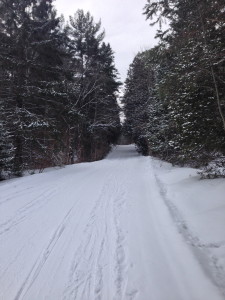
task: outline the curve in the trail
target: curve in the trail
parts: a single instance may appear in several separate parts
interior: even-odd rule
[[[175,224],[172,213],[165,202],[162,186],[154,172],[154,166],[150,158],[142,157],[137,154],[133,145],[118,146],[105,160],[93,163],[86,163],[66,167],[62,169],[10,181],[0,187],[0,300],[162,300],[222,300],[223,296],[220,290],[203,269],[187,241]]]

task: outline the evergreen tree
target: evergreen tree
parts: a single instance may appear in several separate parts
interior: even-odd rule
[[[159,23],[160,27],[157,34],[160,41],[158,46],[148,51],[138,54],[131,65],[126,84],[126,90],[124,98],[127,130],[132,133],[133,138],[139,149],[144,154],[150,153],[177,163],[189,163],[203,165],[217,153],[225,153],[225,140],[224,125],[225,114],[224,65],[225,61],[224,8],[224,1],[192,0],[185,1],[173,0],[153,1],[149,0],[144,9],[147,19],[151,19],[153,24]],[[165,18],[169,22],[169,28],[163,31],[161,26]]]
[[[129,69],[128,76],[125,87],[125,94],[123,99],[124,105],[124,110],[126,118],[125,124],[126,130],[130,133],[140,152],[145,155],[149,154],[153,155],[157,155],[163,158],[168,157],[168,152],[170,147],[168,143],[169,130],[168,117],[168,109],[166,99],[163,95],[163,91],[160,88],[160,83],[162,79],[162,75],[165,71],[165,65],[162,53],[165,53],[158,47],[138,54],[135,58]]]
[[[3,66],[9,65],[8,71],[10,86],[10,90],[5,100],[12,119],[7,118],[7,123],[10,124],[15,151],[14,162],[14,172],[19,175],[25,168],[37,168],[44,164],[52,164],[53,155],[52,134],[57,132],[56,116],[61,108],[58,100],[57,93],[58,86],[61,80],[62,62],[59,51],[60,41],[57,28],[59,23],[52,5],[52,1],[24,1],[20,2],[8,0],[1,3],[2,7],[1,13],[1,31],[3,36],[7,37],[10,41],[10,45],[5,53],[3,51],[1,57]]]
[[[12,170],[14,155],[14,148],[12,142],[12,135],[10,123],[9,124],[8,119],[12,119],[12,113],[9,109],[8,104],[12,101],[11,92],[10,94],[11,86],[11,77],[10,68],[11,66],[10,51],[12,43],[12,39],[5,33],[4,24],[0,23],[1,27],[0,28],[0,180],[6,177],[6,173],[10,174],[11,169]],[[0,4],[0,16],[2,15],[1,12],[4,14],[4,10],[1,1]]]
[[[10,174],[21,175],[25,169],[42,169],[48,166],[73,163],[76,157],[79,161],[87,161],[101,159],[110,149],[110,145],[116,141],[120,129],[119,112],[116,96],[119,85],[111,47],[103,42],[104,32],[100,31],[101,23],[95,23],[91,15],[80,10],[76,13],[74,18],[70,17],[70,25],[65,26],[63,18],[57,17],[51,0],[25,0],[21,2],[13,0],[0,1],[0,126],[1,130],[0,151],[0,173],[2,177],[8,170]]]
[[[14,150],[13,141],[12,136],[9,130],[7,122],[7,111],[8,110],[4,109],[4,105],[0,100],[0,180],[10,176],[12,168],[13,168]]]
[[[170,57],[167,69],[160,84],[160,89],[164,91],[168,100],[168,107],[170,118],[170,123],[171,130],[174,134],[168,141],[173,148],[179,161],[200,158],[206,156],[211,152],[225,150],[224,138],[225,138],[223,129],[224,125],[224,86],[222,83],[224,75],[224,59],[223,61],[225,47],[223,30],[224,18],[224,4],[220,1],[177,1],[149,1],[145,8],[145,12],[148,18],[152,18],[157,15],[158,17],[156,22],[160,22],[165,18],[169,19],[170,28],[164,32],[159,31],[158,35],[165,50]]]
[[[139,53],[135,58],[129,69],[127,78],[125,84],[125,92],[123,100],[124,106],[124,110],[126,118],[126,127],[132,138],[137,145],[139,150],[142,154],[147,155],[149,151],[147,140],[147,126],[149,119],[147,111],[149,100],[149,75],[150,71],[146,62],[146,53]]]
[[[79,119],[77,129],[75,146],[77,155],[80,161],[93,160],[102,158],[109,150],[110,143],[112,142],[110,136],[113,136],[113,142],[115,138],[113,132],[118,134],[119,122],[119,118],[118,107],[115,94],[118,88],[119,84],[116,77],[116,71],[113,60],[113,54],[110,46],[103,43],[104,33],[100,31],[101,23],[95,23],[89,12],[85,14],[82,10],[78,10],[74,17],[70,17],[70,27],[71,47],[74,60],[75,73],[74,76],[74,83],[76,87],[76,106],[79,115]],[[105,117],[104,112],[108,115],[116,120],[112,123],[106,123],[107,118]],[[105,144],[106,139],[107,143]]]

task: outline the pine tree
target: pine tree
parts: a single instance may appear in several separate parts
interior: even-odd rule
[[[99,70],[99,88],[97,92],[97,96],[98,100],[95,106],[95,115],[93,123],[91,126],[92,131],[94,134],[96,147],[100,150],[100,155],[102,156],[109,151],[111,144],[116,143],[120,131],[119,108],[117,101],[117,94],[118,88],[120,84],[117,79],[117,70],[115,69],[113,52],[110,45],[103,42],[100,48],[99,57],[99,62],[98,66]]]
[[[115,139],[113,132],[117,135],[119,124],[119,116],[115,93],[119,85],[116,78],[116,71],[114,66],[112,50],[109,45],[103,44],[104,32],[100,32],[101,22],[95,23],[89,12],[85,14],[82,10],[78,10],[74,17],[70,17],[70,26],[69,30],[71,39],[71,49],[74,59],[74,87],[76,91],[76,106],[79,117],[77,129],[75,146],[77,156],[80,161],[99,159],[103,157],[108,152],[111,141],[110,136]],[[109,106],[112,115],[116,121],[112,123],[108,123],[102,120],[103,112],[108,113]],[[104,141],[106,140],[107,148]]]
[[[57,18],[51,0],[25,0],[21,2],[13,0],[0,1],[0,115],[1,119],[0,164],[0,173],[4,174],[7,169],[11,174],[20,175],[27,169],[42,169],[48,166],[73,163],[76,157],[79,161],[87,161],[101,159],[107,153],[119,134],[120,125],[119,116],[119,109],[116,99],[116,94],[119,84],[115,67],[113,53],[110,46],[103,43],[104,32],[100,32],[101,23],[95,23],[91,15],[80,10],[70,20],[70,25],[65,26],[63,18]]]

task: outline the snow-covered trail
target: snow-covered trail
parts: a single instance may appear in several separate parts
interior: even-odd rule
[[[176,225],[164,201],[155,175],[151,159],[139,156],[133,146],[118,146],[105,160],[93,163],[88,163],[71,166],[58,170],[13,180],[0,184],[0,300],[103,300],[222,300],[223,296],[207,275],[183,236],[179,233]]]

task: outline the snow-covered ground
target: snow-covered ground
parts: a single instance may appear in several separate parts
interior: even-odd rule
[[[225,298],[225,180],[200,181],[196,170],[184,168],[174,168],[167,164],[151,158],[139,156],[132,146],[118,146],[105,160],[93,163],[84,163],[45,173],[8,181],[0,184],[0,300],[68,300],[72,299],[83,300],[221,300]]]

